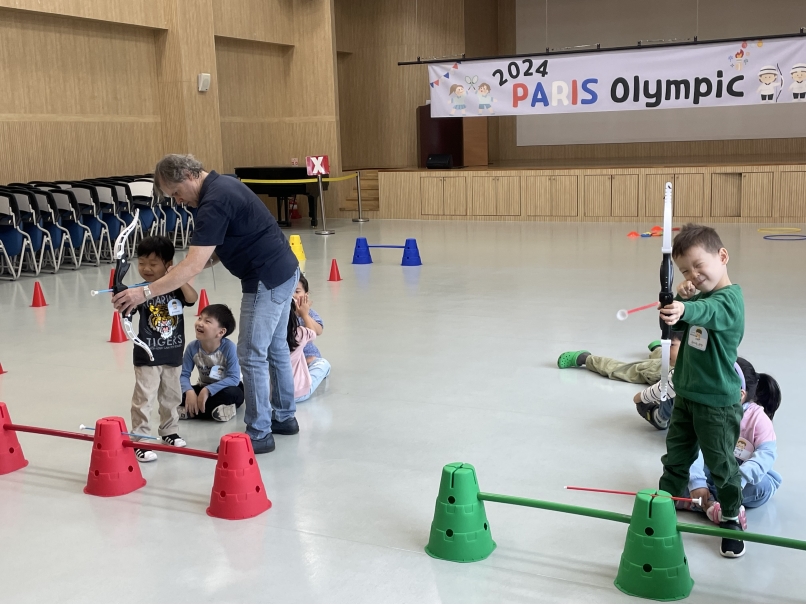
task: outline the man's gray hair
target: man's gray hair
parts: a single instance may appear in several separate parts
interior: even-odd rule
[[[197,160],[193,155],[169,154],[160,159],[155,168],[155,180],[158,188],[171,184],[181,183],[191,176],[195,178],[199,176],[204,169],[202,163]]]

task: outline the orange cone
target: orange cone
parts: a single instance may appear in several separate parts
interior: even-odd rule
[[[146,483],[142,476],[133,448],[124,446],[122,433],[127,431],[125,421],[120,417],[107,417],[97,421],[95,431],[87,484],[83,491],[87,494],[97,496],[108,497],[124,495],[143,487]]]
[[[631,231],[627,236],[631,238],[635,238],[640,237],[640,235],[639,233],[635,231]]]
[[[41,286],[40,282],[38,280],[35,284],[32,305],[31,303],[31,307],[43,307],[47,306]]]
[[[110,271],[109,284],[107,288],[112,289],[114,285],[115,275],[115,270],[113,267]]]
[[[109,342],[114,343],[122,343],[127,341],[127,337],[123,329],[120,314],[114,311],[110,338]]]
[[[196,316],[198,316],[201,314],[205,307],[209,306],[208,296],[205,289],[202,289],[199,296],[198,305]]]
[[[336,259],[332,259],[330,274],[328,281],[342,281],[338,267]]]
[[[25,467],[28,463],[24,456],[15,431],[3,428],[7,424],[11,424],[11,420],[5,403],[0,402],[0,475],[7,474]]]
[[[232,520],[251,518],[263,513],[271,507],[271,503],[268,499],[249,436],[243,433],[233,433],[221,437],[213,487],[211,495],[210,505],[207,509],[208,516]]]

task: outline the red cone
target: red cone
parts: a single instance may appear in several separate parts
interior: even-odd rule
[[[635,231],[631,231],[627,236],[631,238],[635,238],[640,237],[640,235],[639,233]]]
[[[134,491],[144,486],[146,482],[143,478],[133,448],[124,446],[122,432],[127,432],[125,421],[120,417],[107,417],[97,421],[96,426],[87,483],[84,492],[90,495],[106,497],[120,496]]]
[[[35,284],[33,299],[31,307],[43,307],[47,306],[43,293],[40,282],[38,280]]]
[[[207,294],[205,289],[202,289],[199,296],[198,305],[196,316],[198,316],[201,314],[205,307],[209,306],[209,302]]]
[[[338,267],[336,259],[332,259],[330,274],[328,281],[342,281]]]
[[[4,370],[2,365],[0,362],[0,375],[1,375],[8,372]]]
[[[210,504],[206,511],[209,516],[232,520],[244,519],[254,517],[269,509],[271,504],[267,497],[265,489],[253,450],[251,440],[248,435],[241,433],[233,433],[221,437]]]
[[[115,270],[113,267],[110,271],[109,284],[107,288],[112,289],[114,285],[115,275]]]
[[[0,402],[0,475],[7,474],[27,466],[28,461],[25,459],[15,431],[3,428],[6,424],[10,424],[11,420],[5,403]]]
[[[114,343],[122,343],[127,341],[127,337],[123,329],[120,314],[114,311],[110,338],[109,342]]]

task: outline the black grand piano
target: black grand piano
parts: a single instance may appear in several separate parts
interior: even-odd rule
[[[315,183],[264,184],[258,183],[245,183],[255,194],[264,194],[270,197],[277,198],[277,222],[282,227],[291,227],[289,208],[289,200],[298,195],[304,195],[308,197],[309,213],[312,228],[317,226],[317,209],[316,199],[319,195],[319,185]],[[235,173],[239,179],[274,180],[291,180],[312,178],[307,175],[307,168],[303,166],[264,166],[260,167],[235,167]],[[327,190],[329,183],[324,181],[322,190]]]

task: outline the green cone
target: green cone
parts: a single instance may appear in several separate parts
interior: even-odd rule
[[[483,502],[478,499],[479,489],[474,466],[463,463],[452,463],[443,468],[441,480],[429,542],[425,549],[426,553],[435,558],[457,562],[470,562],[482,560],[488,557],[497,546],[492,539]]]
[[[636,497],[633,511],[615,585],[623,592],[632,596],[661,601],[679,600],[689,596],[694,583],[690,575],[681,535],[678,531],[674,501],[668,498],[651,498],[652,494],[670,495],[666,492],[657,490],[642,490]]]

